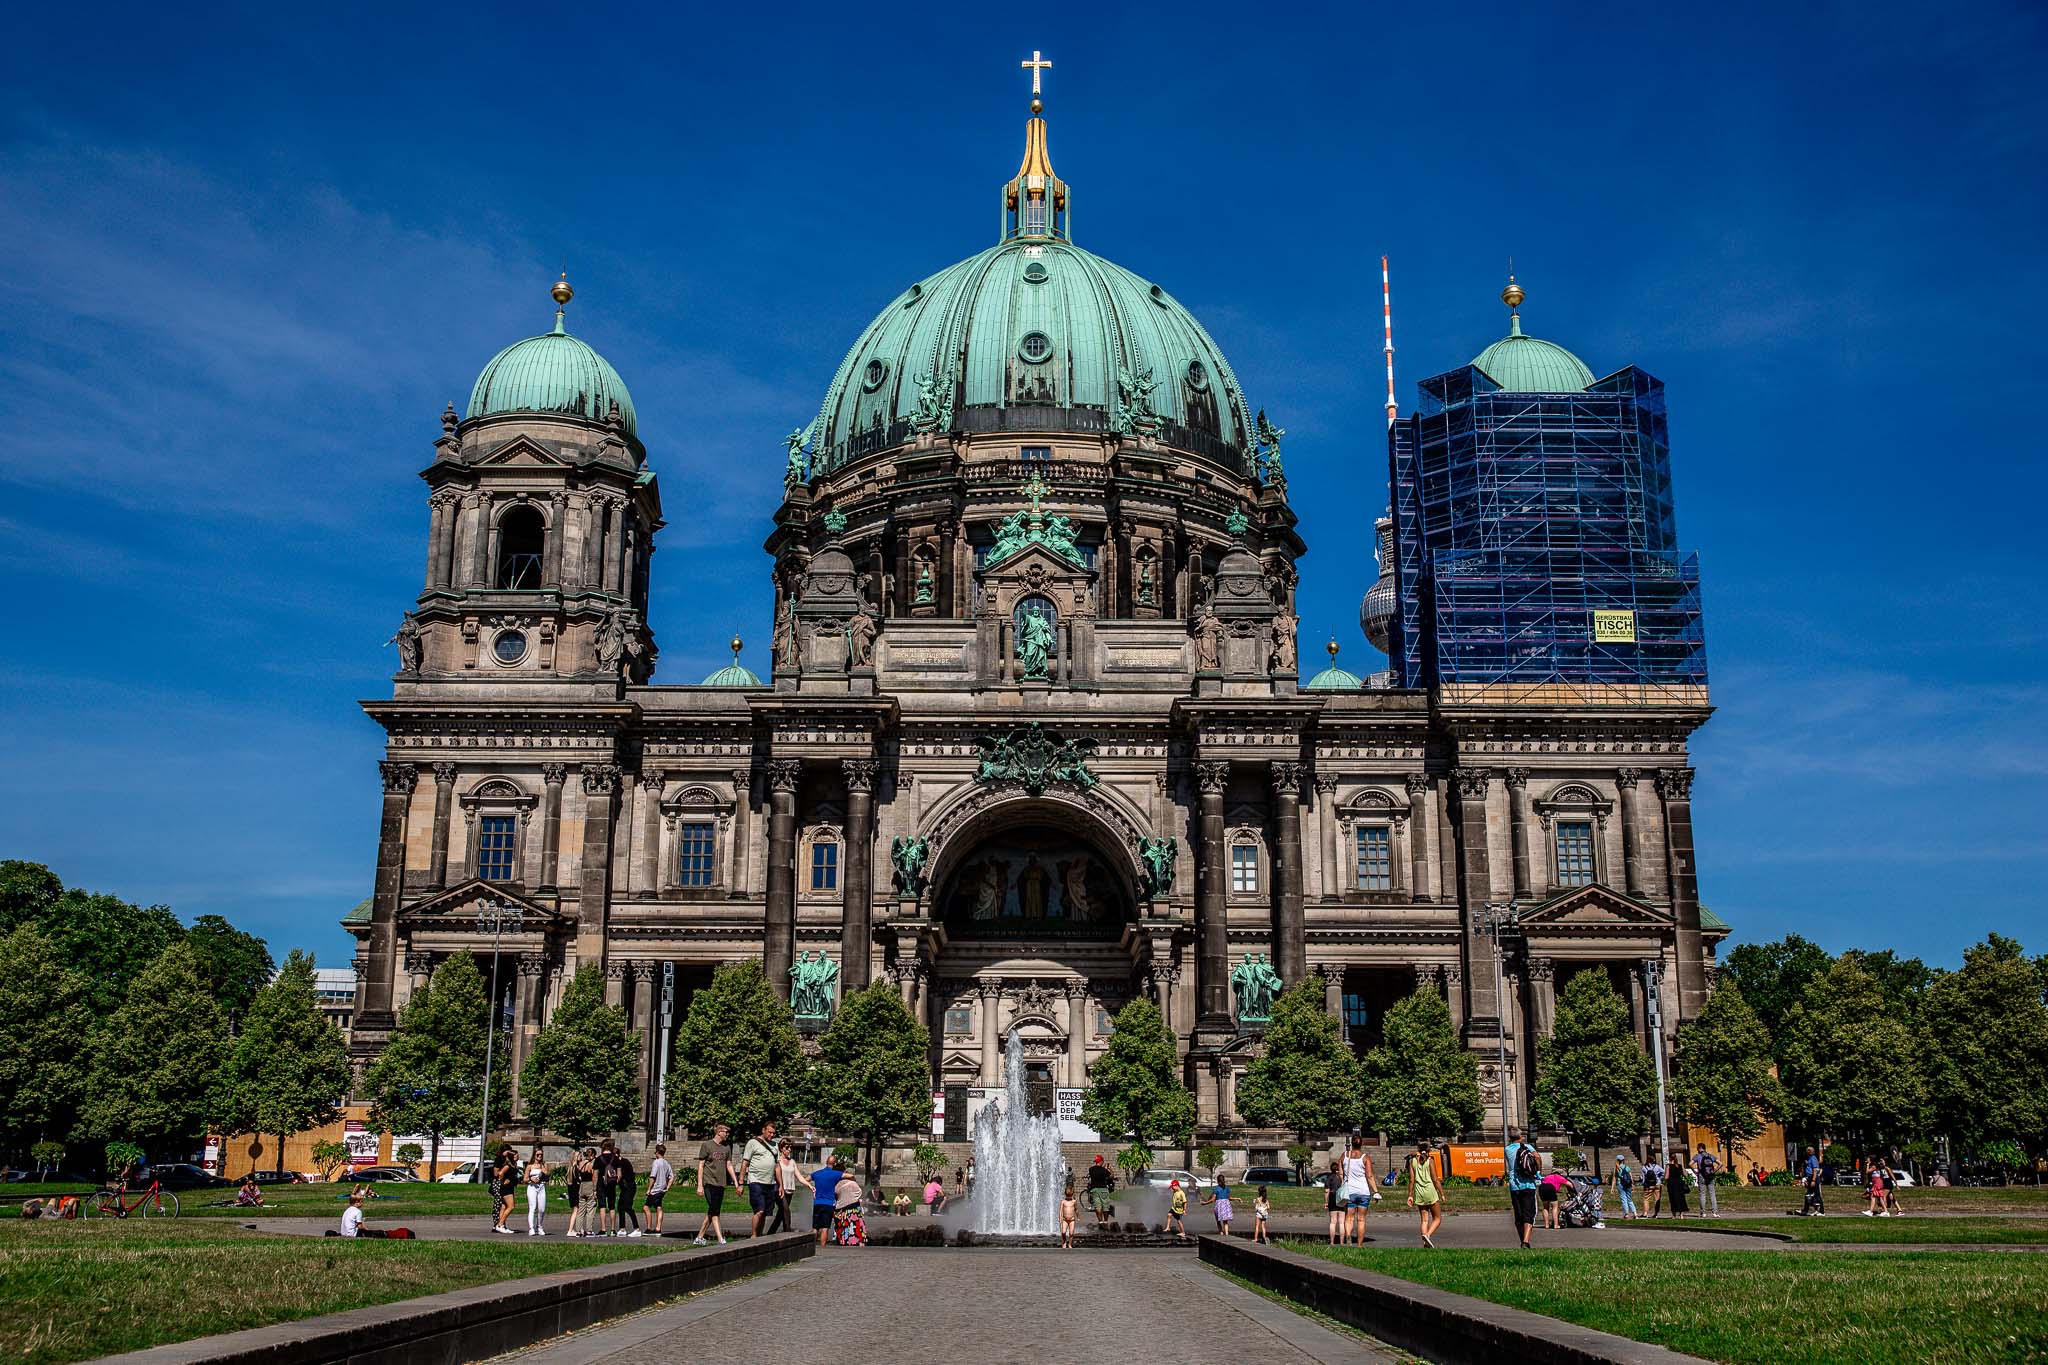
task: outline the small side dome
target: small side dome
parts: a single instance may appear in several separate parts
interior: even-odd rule
[[[1511,278],[1501,297],[1511,310],[1511,333],[1484,349],[1471,363],[1507,392],[1555,393],[1584,391],[1594,382],[1595,375],[1576,355],[1560,345],[1523,334],[1519,316],[1519,304],[1527,295]]]
[[[733,656],[732,662],[708,675],[701,685],[708,687],[757,687],[762,685],[759,678],[740,662],[740,656],[743,645],[741,638],[736,634],[729,643]]]
[[[528,412],[555,414],[601,423],[607,419],[612,403],[617,402],[624,431],[637,437],[636,416],[630,394],[616,370],[590,346],[565,331],[564,308],[572,292],[564,279],[552,288],[558,307],[553,331],[517,342],[501,351],[480,371],[463,417],[467,420],[503,414]]]
[[[1336,662],[1339,648],[1333,638],[1326,647],[1331,660],[1330,665],[1303,684],[1301,691],[1359,690],[1364,687],[1363,681],[1359,676],[1337,666]]]

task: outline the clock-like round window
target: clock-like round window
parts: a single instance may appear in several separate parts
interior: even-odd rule
[[[1024,335],[1019,344],[1018,354],[1026,363],[1037,364],[1042,363],[1050,358],[1053,352],[1053,344],[1050,338],[1040,331],[1033,331]]]
[[[1199,361],[1190,361],[1186,369],[1186,381],[1191,389],[1198,391],[1204,391],[1208,388],[1209,382],[1206,367]]]
[[[865,368],[863,378],[863,386],[866,391],[872,392],[880,388],[888,376],[889,368],[886,362],[878,358],[870,360]]]
[[[493,640],[492,651],[498,662],[507,665],[517,664],[525,655],[529,646],[525,632],[515,629],[508,629],[499,632]]]
[[[1043,283],[1049,276],[1049,271],[1041,261],[1031,260],[1023,267],[1022,276],[1027,282],[1036,283]]]

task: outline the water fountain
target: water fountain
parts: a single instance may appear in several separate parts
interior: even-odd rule
[[[1057,1206],[1066,1175],[1057,1115],[1033,1116],[1025,1099],[1023,1049],[1018,1032],[1010,1031],[1005,1052],[1005,1088],[1002,1098],[989,1102],[978,1114],[974,1135],[975,1182],[972,1202],[977,1234],[1057,1234]]]

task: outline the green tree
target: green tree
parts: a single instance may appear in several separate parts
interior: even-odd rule
[[[370,1120],[397,1133],[426,1133],[429,1137],[429,1180],[438,1175],[438,1153],[441,1136],[502,1125],[510,1114],[509,1084],[494,1084],[488,1123],[484,1122],[483,1097],[487,1039],[495,1050],[491,1064],[496,1078],[504,1077],[505,1048],[502,1036],[489,1029],[490,1008],[483,981],[471,955],[455,952],[437,967],[431,979],[409,999],[383,1052],[365,1073],[363,1087],[371,1103]]]
[[[946,1163],[944,1151],[938,1145],[928,1142],[920,1142],[913,1150],[912,1161],[920,1176],[921,1180],[927,1183],[940,1176]]]
[[[116,897],[68,888],[52,901],[35,921],[51,942],[58,957],[86,978],[96,1013],[103,1018],[120,1006],[131,983],[184,934],[177,917],[165,906],[139,907]]]
[[[45,866],[21,860],[0,860],[0,932],[11,932],[22,924],[37,922],[63,892],[61,880]]]
[[[316,995],[314,958],[294,949],[273,981],[259,989],[248,1004],[239,1033],[227,1050],[220,1076],[219,1119],[227,1131],[271,1134],[277,1137],[276,1170],[283,1172],[285,1140],[292,1135],[333,1121],[353,1079],[345,1042],[336,1026],[320,1011]]]
[[[1994,933],[1982,944],[1966,949],[1962,969],[1937,979],[1926,995],[1921,1018],[1933,1046],[1925,1053],[1935,1125],[1973,1150],[2004,1139],[2040,1148],[2048,1138],[2048,1007],[2043,1004],[2034,967],[2017,941]]]
[[[1211,1142],[1200,1147],[1196,1154],[1196,1163],[1199,1168],[1209,1171],[1212,1180],[1217,1170],[1222,1164],[1225,1158],[1224,1148]]]
[[[1593,1145],[1595,1177],[1600,1174],[1599,1148],[1618,1144],[1646,1131],[1654,1114],[1656,1091],[1653,1064],[1633,1035],[1627,1004],[1614,990],[1604,969],[1584,969],[1571,977],[1557,999],[1555,1031],[1537,1042],[1536,1086],[1532,1114],[1538,1124],[1565,1129],[1575,1141]]]
[[[1784,1025],[1809,980],[1828,971],[1833,959],[1824,950],[1796,933],[1774,943],[1740,945],[1727,954],[1726,967],[1739,983],[1746,999],[1775,1043],[1782,1042]]]
[[[760,962],[747,960],[720,968],[708,986],[694,993],[675,1040],[676,1061],[669,1078],[670,1111],[684,1128],[707,1133],[714,1122],[729,1122],[736,1133],[751,1133],[762,1120],[784,1118],[796,1104],[806,1068],[790,1010],[765,979]]]
[[[226,1041],[224,1022],[194,951],[182,942],[173,942],[133,979],[121,1004],[94,1030],[91,1052],[91,1078],[79,1125],[88,1136],[131,1139],[153,1148],[203,1133],[215,1112],[216,1086]]]
[[[221,1009],[233,1021],[246,1017],[257,994],[270,982],[277,969],[265,941],[234,927],[219,915],[201,915],[185,932],[185,941],[196,951]]]
[[[818,1060],[802,1086],[811,1120],[825,1129],[860,1139],[864,1170],[872,1185],[882,1143],[894,1133],[927,1129],[932,1115],[927,1029],[912,1017],[892,984],[882,980],[845,996],[835,1017],[818,1040]]]
[[[1369,1051],[1364,1060],[1365,1088],[1365,1127],[1417,1142],[1457,1137],[1480,1124],[1484,1111],[1478,1086],[1476,1057],[1460,1044],[1445,1001],[1434,988],[1422,988],[1393,1005],[1384,1018],[1382,1043]]]
[[[1154,1156],[1153,1151],[1141,1142],[1134,1142],[1116,1152],[1115,1163],[1123,1173],[1125,1184],[1130,1184],[1151,1166]]]
[[[34,1142],[29,1149],[30,1156],[36,1165],[39,1175],[46,1178],[61,1165],[64,1160],[67,1150],[64,1144],[54,1140],[45,1139]]]
[[[1807,983],[1788,1018],[1778,1048],[1785,1120],[1795,1132],[1812,1138],[1844,1138],[1868,1152],[1887,1139],[1906,1140],[1923,1132],[1927,1122],[1926,1084],[1918,1058],[1920,1047],[1912,1029],[1893,1011],[1879,983],[1846,954]]]
[[[0,939],[0,1130],[14,1143],[69,1134],[89,1079],[85,1043],[92,1032],[93,1015],[88,1005],[88,984],[81,975],[68,969],[33,922],[24,922]]]
[[[537,1035],[520,1076],[520,1094],[537,1135],[550,1131],[578,1146],[632,1125],[639,1109],[640,1093],[635,1077],[640,1034],[630,1030],[622,1007],[605,1004],[603,972],[595,963],[585,963],[576,971],[548,1025]]]
[[[1169,1139],[1184,1146],[1191,1135],[1195,1116],[1194,1096],[1181,1079],[1177,1045],[1154,1002],[1137,996],[1123,1006],[1115,1017],[1107,1047],[1091,1068],[1080,1110],[1080,1121],[1109,1139],[1129,1135],[1142,1144],[1152,1139]]]
[[[1851,949],[1846,955],[1875,980],[1890,1009],[1910,1024],[1915,1024],[1926,992],[1938,977],[1947,974],[1928,967],[1919,957],[1903,958],[1890,949],[1878,951]]]
[[[1680,1113],[1688,1123],[1714,1131],[1723,1149],[1724,1169],[1734,1170],[1733,1145],[1756,1137],[1763,1131],[1764,1119],[1777,1113],[1783,1096],[1772,1068],[1772,1040],[1735,979],[1718,984],[1696,1019],[1682,1023],[1678,1029],[1672,1095]]]
[[[1327,1012],[1323,987],[1316,981],[1305,981],[1287,989],[1274,1001],[1271,1020],[1264,1035],[1264,1053],[1248,1070],[1237,1094],[1237,1110],[1248,1123],[1289,1128],[1305,1141],[1313,1133],[1351,1130],[1361,1118],[1363,1075],[1359,1060],[1343,1042],[1335,1019]]]
[[[407,1142],[397,1147],[393,1154],[394,1160],[410,1169],[415,1167],[425,1159],[425,1153],[416,1142]]]
[[[310,1153],[313,1162],[323,1179],[331,1179],[335,1169],[349,1158],[348,1146],[339,1140],[323,1139],[313,1143]]]

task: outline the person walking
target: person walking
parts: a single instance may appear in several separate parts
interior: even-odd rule
[[[1641,1216],[1647,1219],[1654,1219],[1661,1214],[1665,1171],[1653,1150],[1650,1157],[1643,1165],[1642,1170],[1645,1213]]]
[[[857,1179],[844,1170],[844,1161],[839,1161],[840,1178],[834,1186],[833,1196],[835,1207],[833,1223],[834,1240],[844,1246],[866,1246],[865,1224],[862,1210],[863,1190]]]
[[[507,1223],[513,1211],[515,1195],[520,1184],[520,1164],[513,1149],[505,1144],[498,1153],[490,1177],[494,1198],[494,1232],[511,1235],[515,1232]]]
[[[1504,1151],[1504,1168],[1507,1174],[1514,1223],[1522,1249],[1530,1249],[1533,1230],[1537,1215],[1537,1188],[1542,1174],[1540,1156],[1532,1145],[1519,1139],[1516,1128],[1508,1127],[1505,1134],[1507,1141]]]
[[[548,1173],[543,1148],[536,1145],[524,1170],[524,1181],[527,1205],[527,1231],[529,1236],[545,1236],[544,1220],[547,1204],[546,1182]]]
[[[1088,1203],[1094,1214],[1098,1229],[1106,1229],[1114,1206],[1112,1193],[1115,1183],[1114,1177],[1108,1168],[1102,1155],[1096,1154],[1088,1172]]]
[[[1270,1199],[1267,1187],[1262,1185],[1257,1188],[1254,1204],[1254,1242],[1271,1244],[1268,1229],[1271,1207]]]
[[[600,1145],[595,1161],[595,1195],[598,1235],[612,1235],[618,1231],[617,1202],[619,1183],[619,1155],[613,1140],[607,1137]]]
[[[836,1187],[844,1168],[844,1161],[835,1156],[827,1159],[826,1163],[814,1173],[808,1183],[813,1192],[812,1227],[816,1233],[819,1247],[827,1246],[832,1231],[836,1204]]]
[[[775,1220],[769,1229],[770,1233],[792,1230],[791,1207],[796,1188],[800,1185],[810,1189],[812,1183],[804,1175],[793,1154],[793,1144],[785,1137],[777,1143],[777,1203]]]
[[[637,1180],[635,1166],[624,1152],[615,1152],[617,1177],[615,1200],[615,1236],[638,1238],[643,1235],[636,1207]],[[625,1226],[629,1222],[633,1225],[629,1232]]]
[[[569,1214],[565,1237],[574,1239],[583,1236],[583,1217],[581,1203],[585,1182],[582,1153],[572,1146],[565,1167],[565,1199]]]
[[[1687,1169],[1682,1149],[1676,1161],[1672,1160],[1669,1153],[1665,1154],[1665,1182],[1672,1218],[1681,1218],[1689,1211]]]
[[[1624,1221],[1633,1220],[1639,1216],[1633,1197],[1635,1177],[1625,1155],[1618,1155],[1615,1170],[1612,1180]]]
[[[697,1168],[697,1185],[705,1200],[707,1210],[692,1245],[701,1246],[707,1243],[707,1232],[716,1238],[718,1245],[727,1244],[721,1221],[722,1202],[727,1189],[740,1183],[732,1162],[729,1141],[731,1125],[721,1122],[714,1125],[712,1140],[701,1151]]]
[[[1062,1249],[1073,1249],[1075,1232],[1078,1219],[1078,1202],[1073,1184],[1069,1181],[1064,1187],[1059,1206],[1060,1245]]]
[[[1230,1225],[1233,1219],[1233,1211],[1229,1187],[1226,1179],[1219,1174],[1209,1196],[1202,1201],[1207,1205],[1213,1205],[1218,1235],[1227,1238],[1230,1234]]]
[[[762,1121],[755,1137],[749,1138],[742,1151],[740,1165],[746,1184],[752,1216],[750,1236],[761,1237],[774,1208],[777,1183],[776,1126],[772,1121]]]
[[[1868,1205],[1861,1215],[1866,1217],[1879,1216],[1889,1216],[1885,1206],[1886,1194],[1886,1182],[1884,1169],[1878,1161],[1874,1160],[1870,1163],[1867,1190]]]
[[[1561,1229],[1560,1212],[1560,1197],[1569,1182],[1562,1172],[1553,1169],[1542,1177],[1538,1190],[1543,1226],[1549,1229]]]
[[[665,1144],[657,1143],[654,1148],[655,1155],[648,1172],[648,1182],[644,1206],[648,1216],[647,1221],[649,1229],[656,1236],[662,1236],[665,1197],[674,1182],[674,1169],[665,1154]]]
[[[1332,1160],[1325,1178],[1325,1199],[1328,1222],[1328,1245],[1338,1245],[1342,1243],[1346,1212],[1343,1188],[1344,1184],[1343,1159],[1339,1157]]]
[[[1443,1218],[1443,1199],[1435,1179],[1433,1153],[1420,1149],[1411,1153],[1408,1159],[1407,1172],[1409,1187],[1408,1205],[1417,1210],[1421,1240],[1425,1247],[1434,1249],[1433,1235],[1440,1229]]]
[[[1350,1139],[1348,1151],[1343,1161],[1345,1220],[1344,1244],[1362,1246],[1366,1243],[1367,1218],[1374,1191],[1374,1175],[1371,1161],[1364,1153],[1362,1135],[1353,1134]]]
[[[1886,1194],[1886,1211],[1889,1216],[1902,1216],[1902,1210],[1897,1197],[1897,1191],[1900,1184],[1897,1160],[1888,1159],[1883,1163],[1884,1167]]]
[[[1170,1182],[1169,1227],[1183,1243],[1188,1240],[1184,1220],[1188,1204],[1187,1191],[1176,1178]]]
[[[1718,1217],[1718,1197],[1715,1186],[1720,1163],[1714,1153],[1703,1143],[1697,1145],[1697,1150],[1693,1160],[1693,1167],[1698,1176],[1700,1196],[1700,1215]]]

